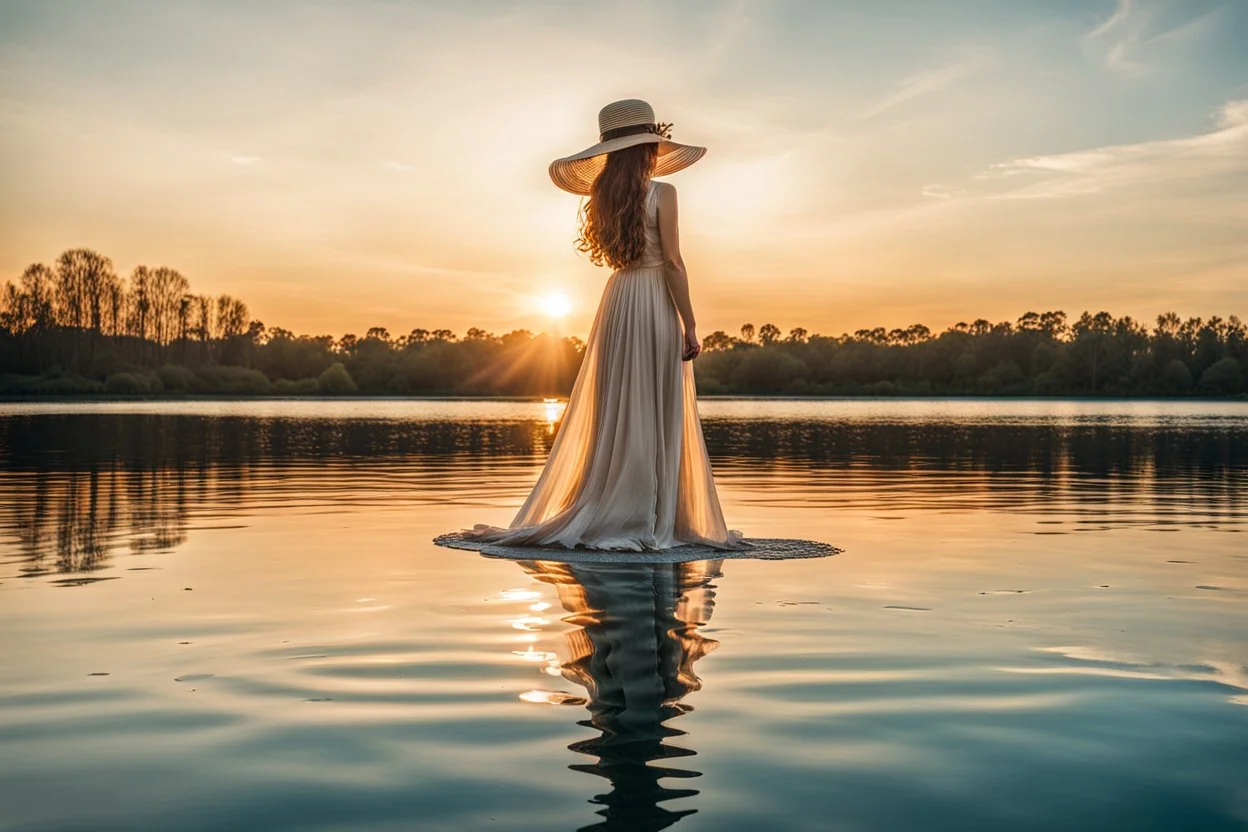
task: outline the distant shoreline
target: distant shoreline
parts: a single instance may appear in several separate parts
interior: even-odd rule
[[[253,319],[240,298],[191,293],[189,280],[173,268],[137,266],[128,279],[116,274],[110,259],[86,247],[63,251],[52,266],[35,262],[0,290],[0,400],[112,401],[375,396],[414,398],[532,396],[572,391],[588,349],[579,336],[518,329],[499,335],[474,326],[461,336],[452,330],[418,328],[394,336],[383,326],[368,327],[363,336],[303,335]],[[786,335],[775,323],[742,323],[737,336],[718,329],[702,337],[696,387],[704,395],[790,398],[1014,398],[1130,400],[1232,398],[1248,394],[1248,327],[1236,315],[1181,318],[1172,311],[1160,313],[1152,324],[1087,308],[1076,318],[1059,309],[1025,312],[1015,320],[965,319],[939,333],[918,322],[905,328],[869,327],[832,336],[793,326]]]
[[[338,402],[343,401],[486,401],[539,403],[549,400],[566,401],[568,396],[516,396],[451,394],[445,395],[395,395],[373,394],[318,395],[158,394],[126,395],[119,394],[31,395],[0,395],[0,404],[27,403],[191,402],[298,401]],[[699,394],[697,400],[720,401],[909,401],[940,400],[1121,402],[1125,401],[1146,402],[1188,401],[1193,402],[1248,402],[1247,393],[1218,396],[1173,395],[1169,396],[1092,395],[1028,395],[935,393],[928,395],[904,394],[881,394],[810,395],[790,394]]]

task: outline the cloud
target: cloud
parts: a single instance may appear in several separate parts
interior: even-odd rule
[[[237,165],[247,167],[259,165],[264,161],[262,157],[253,155],[230,155],[230,161]]]
[[[995,165],[977,176],[978,181],[994,183],[1009,179],[1009,187],[997,194],[1003,198],[1051,198],[1080,196],[1146,186],[1164,186],[1171,189],[1202,185],[1223,190],[1234,189],[1233,177],[1248,176],[1248,98],[1227,102],[1216,114],[1212,130],[1187,137],[1108,146],[1064,153],[1026,157]]]
[[[954,189],[938,184],[933,184],[922,187],[921,192],[924,197],[939,199],[952,199],[965,193],[964,189]]]
[[[1167,45],[1180,45],[1203,35],[1209,30],[1223,9],[1217,8],[1206,11],[1192,18],[1173,21],[1167,26],[1163,18],[1163,7],[1157,3],[1145,4],[1137,0],[1119,0],[1112,15],[1083,36],[1085,49],[1100,58],[1109,69],[1125,76],[1142,76],[1151,68],[1142,59],[1142,53]]]
[[[750,9],[752,4],[744,0],[739,0],[735,4],[729,5],[725,4],[721,15],[713,23],[706,40],[706,48],[703,54],[707,63],[716,63],[732,56],[733,51],[742,41],[751,34],[754,22]]]
[[[917,98],[928,95],[943,89],[983,68],[988,62],[986,52],[975,52],[943,66],[928,68],[911,75],[900,82],[892,93],[874,104],[860,115],[859,119],[867,119],[875,117]]]
[[[1087,33],[1086,38],[1092,40],[1108,35],[1123,26],[1130,17],[1132,9],[1136,5],[1135,0],[1118,0],[1115,10],[1109,18]]]
[[[1084,43],[1094,52],[1098,52],[1105,65],[1111,69],[1126,75],[1137,75],[1143,73],[1143,66],[1134,59],[1133,55],[1149,25],[1149,10],[1141,10],[1136,0],[1119,0],[1111,16],[1084,36]]]

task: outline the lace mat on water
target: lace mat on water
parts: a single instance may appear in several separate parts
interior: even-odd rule
[[[675,563],[701,560],[742,559],[778,560],[826,557],[841,553],[841,549],[826,543],[808,540],[792,539],[748,538],[743,541],[751,547],[743,550],[721,550],[706,545],[688,544],[657,551],[623,551],[576,548],[503,545],[465,537],[462,533],[449,533],[434,538],[433,543],[448,548],[474,551],[489,557],[523,560],[553,561],[571,563],[589,562],[650,563]]]

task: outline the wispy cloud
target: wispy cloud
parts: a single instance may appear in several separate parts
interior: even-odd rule
[[[1234,190],[1235,185],[1228,177],[1248,175],[1248,99],[1230,101],[1216,113],[1213,129],[1189,137],[1108,146],[1064,153],[1026,157],[993,166],[975,178],[990,183],[1010,178],[1010,187],[996,195],[1003,198],[1054,198],[1097,194],[1140,185],[1178,186],[1184,183],[1202,183]]]
[[[921,192],[924,197],[936,199],[952,199],[965,193],[964,189],[951,188],[938,184],[933,184],[922,187]]]
[[[263,157],[252,155],[230,155],[230,161],[239,166],[247,167],[256,166],[263,163]]]
[[[966,55],[958,60],[936,67],[928,68],[915,73],[901,81],[891,93],[865,110],[858,118],[864,119],[873,118],[910,101],[942,90],[985,67],[988,62],[987,52],[978,51]]]
[[[732,51],[751,31],[753,19],[749,0],[739,0],[733,4],[725,4],[722,12],[712,29],[707,34],[705,56],[707,62],[714,63],[730,55]]]
[[[318,246],[314,248],[319,257],[326,258],[339,265],[360,269],[365,269],[403,277],[424,276],[443,278],[466,278],[486,280],[505,280],[514,276],[511,272],[505,271],[468,268],[445,265],[434,265],[406,260],[398,260],[381,256],[371,252],[363,252],[329,246]]]
[[[1156,2],[1146,4],[1140,0],[1118,0],[1115,10],[1107,19],[1085,34],[1083,40],[1086,49],[1100,58],[1109,69],[1123,75],[1138,76],[1146,74],[1149,68],[1142,55],[1151,48],[1171,44],[1178,44],[1198,38],[1208,31],[1222,12],[1220,8],[1208,10],[1194,17],[1166,22],[1163,18],[1163,7]]]

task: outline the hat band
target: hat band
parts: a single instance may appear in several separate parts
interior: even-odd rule
[[[642,124],[626,126],[603,131],[600,135],[600,141],[603,142],[627,136],[648,133],[659,133],[659,128],[657,124],[651,123],[647,124]]]

